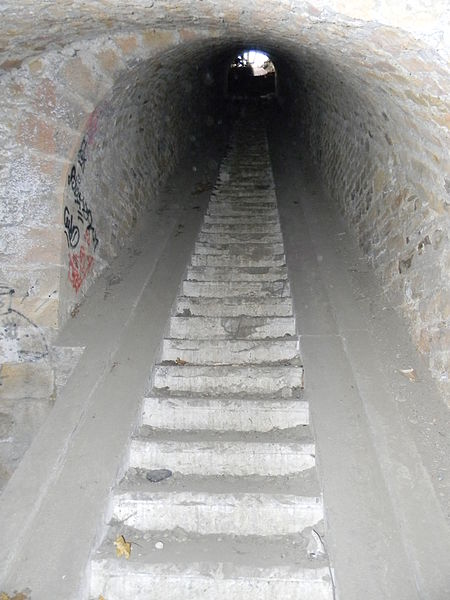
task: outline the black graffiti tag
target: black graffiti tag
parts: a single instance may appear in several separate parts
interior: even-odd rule
[[[81,168],[82,172],[84,172],[86,161],[87,163],[87,156],[86,152],[87,146],[87,141],[86,137],[84,137],[77,155],[77,161]]]
[[[71,248],[76,248],[80,240],[80,231],[77,225],[73,225],[73,217],[69,210],[67,205],[64,210],[64,219],[65,233],[67,240],[68,246]]]
[[[72,191],[74,196],[74,201],[78,207],[77,219],[84,225],[86,224],[86,228],[91,234],[94,247],[95,250],[99,242],[93,223],[93,218],[92,213],[84,196],[80,189],[81,178],[76,169],[76,165],[72,165],[71,173],[68,176],[68,184]]]

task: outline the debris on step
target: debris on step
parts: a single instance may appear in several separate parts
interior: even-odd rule
[[[160,482],[169,478],[173,475],[172,471],[168,469],[152,469],[154,470],[149,470],[146,474],[146,479],[152,483],[156,483]]]
[[[131,554],[131,543],[126,541],[124,535],[119,535],[114,542],[114,544],[116,547],[116,553],[118,558],[122,557],[120,556],[125,556],[126,559],[129,559]]]
[[[411,382],[413,383],[417,381],[417,375],[414,369],[412,368],[408,368],[406,369],[399,369],[399,372]]]
[[[313,529],[311,529],[310,534],[310,539],[307,547],[307,551],[308,557],[313,559],[318,558],[322,558],[326,556],[326,552],[325,549],[324,544],[320,535]]]

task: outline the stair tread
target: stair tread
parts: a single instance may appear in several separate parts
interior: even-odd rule
[[[286,266],[230,266],[191,266],[188,267],[186,280],[193,281],[230,282],[243,282],[247,281],[256,282],[269,282],[283,280],[287,280],[288,276]]]
[[[219,235],[201,234],[199,239],[195,244],[195,249],[196,253],[216,254],[225,255],[244,255],[255,258],[262,256],[270,256],[284,252],[284,245],[280,234],[267,236],[243,234],[227,235],[222,242]]]
[[[175,492],[189,492],[215,495],[219,494],[230,495],[252,494],[261,495],[294,496],[313,498],[321,497],[321,492],[315,469],[309,469],[297,474],[281,476],[267,476],[197,475],[187,475],[179,473],[175,473],[170,477],[158,483],[152,483],[146,479],[147,469],[130,468],[115,491],[115,495],[124,493],[141,494],[154,494]]]
[[[326,558],[309,559],[306,551],[308,540],[306,533],[294,535],[268,536],[202,535],[186,532],[180,528],[174,530],[142,532],[119,523],[112,523],[104,541],[93,557],[94,562],[105,560],[120,571],[127,571],[144,564],[193,564],[197,563],[230,565],[234,568],[231,572],[222,572],[222,577],[239,576],[239,572],[245,573],[247,567],[254,568],[256,577],[263,577],[272,572],[274,576],[285,577],[292,581],[298,569],[298,577],[325,578],[329,573]],[[118,535],[123,535],[127,541],[132,541],[132,550],[129,561],[116,559],[114,542]],[[159,541],[165,546],[160,550],[156,549],[154,544]],[[214,577],[221,576],[215,571]]]
[[[171,316],[167,337],[185,338],[202,337],[206,335],[211,338],[222,339],[253,339],[286,337],[288,339],[296,336],[295,318],[291,316],[248,316],[244,315],[234,316],[228,316],[224,314],[207,316],[196,315],[186,316]]]
[[[230,297],[228,296],[253,297],[291,297],[289,279],[281,279],[270,281],[205,281],[190,281],[185,279],[182,284],[182,291],[183,295],[194,295],[221,297],[221,296]]]
[[[257,364],[279,364],[285,361],[292,361],[299,358],[298,340],[294,338],[266,338],[249,340],[235,339],[213,339],[196,337],[188,338],[181,338],[167,337],[163,339],[161,365],[169,362],[176,363],[177,359],[185,360],[189,364],[216,364],[228,365]]]
[[[278,296],[274,298],[269,297],[255,298],[248,297],[242,298],[230,296],[231,297],[217,297],[211,296],[207,298],[200,298],[196,296],[185,296],[179,295],[175,304],[175,314],[172,316],[181,317],[187,317],[214,318],[213,312],[220,311],[220,318],[227,318],[243,316],[250,316],[252,311],[256,312],[255,317],[285,317],[289,318],[293,317],[293,309],[292,298],[287,296],[283,297]],[[201,309],[205,311],[205,314],[200,314]],[[278,310],[281,314],[277,314],[274,310]]]
[[[301,425],[296,427],[284,429],[274,429],[265,432],[253,431],[237,431],[195,430],[191,429],[187,430],[154,428],[147,425],[142,425],[133,439],[143,443],[153,443],[166,442],[183,443],[228,444],[242,443],[247,444],[292,444],[299,445],[304,444],[309,446],[313,444],[313,439],[309,425]]]
[[[144,399],[142,418],[142,422],[155,428],[186,429],[192,428],[204,430],[224,431],[232,429],[238,431],[269,431],[275,428],[284,429],[309,423],[309,407],[307,402],[298,398],[289,399],[281,398],[275,399],[271,398],[265,399],[260,396],[256,399],[243,396],[227,398],[222,397],[176,396],[149,396]]]
[[[253,405],[257,408],[274,407],[283,408],[288,411],[292,410],[296,407],[308,406],[308,402],[299,397],[287,398],[266,398],[256,395],[254,397],[241,395],[237,396],[211,397],[203,397],[198,395],[180,396],[172,397],[168,395],[157,393],[150,393],[143,400],[155,400],[167,402],[173,402],[177,404],[184,402],[190,406],[194,407],[203,406],[228,406],[232,405],[237,406],[241,404]]]

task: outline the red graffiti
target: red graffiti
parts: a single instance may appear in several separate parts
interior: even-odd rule
[[[98,124],[101,114],[101,110],[99,106],[90,114],[87,125],[86,134],[87,141],[88,145],[91,145],[95,137],[98,128]]]
[[[81,246],[79,253],[74,253],[70,255],[69,262],[69,267],[68,278],[77,294],[88,274],[92,268],[94,261],[94,257],[87,254],[84,246]]]

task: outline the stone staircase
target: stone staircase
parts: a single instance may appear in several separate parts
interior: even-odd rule
[[[263,126],[256,118],[251,124],[238,122],[202,227],[163,342],[160,363],[154,367],[151,393],[144,401],[141,427],[131,442],[128,472],[113,494],[113,517],[106,535],[91,564],[90,598],[110,600],[228,600],[235,598],[250,600],[332,600],[333,594],[331,571],[323,544],[323,505],[315,468],[315,448],[309,425],[308,405],[302,398],[303,375],[266,136]],[[129,558],[116,556],[114,541],[120,536],[132,545]],[[149,481],[158,469],[167,469],[169,477],[159,482]]]

